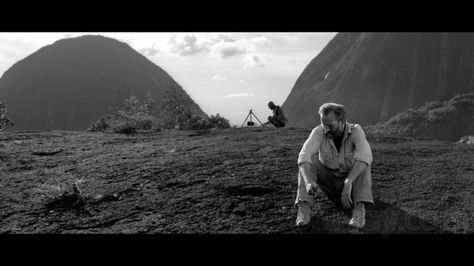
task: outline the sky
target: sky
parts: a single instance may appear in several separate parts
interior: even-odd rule
[[[282,105],[302,71],[336,34],[327,32],[319,33],[274,32],[270,33],[260,32],[243,33],[229,32],[161,32],[139,33],[115,32],[111,33],[101,32],[62,33],[58,32],[46,33],[0,33],[0,76],[16,62],[35,52],[40,48],[61,39],[91,34],[107,36],[126,43],[167,72],[191,97],[208,116],[218,114],[230,120],[231,125],[241,126],[250,110],[264,123],[271,112],[266,103],[272,101],[278,105]]]

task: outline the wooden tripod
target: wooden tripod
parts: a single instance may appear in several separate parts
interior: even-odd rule
[[[242,128],[247,120],[248,119],[250,120],[247,122],[247,126],[249,127],[253,127],[255,124],[252,120],[252,116],[254,116],[257,121],[263,126],[261,127],[265,127],[265,126],[258,118],[253,112],[251,108],[248,115],[246,118],[243,123],[241,127]]]

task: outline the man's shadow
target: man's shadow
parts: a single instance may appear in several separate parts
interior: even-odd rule
[[[392,234],[432,234],[447,233],[438,225],[431,221],[414,216],[401,209],[394,204],[374,199],[375,206],[366,203],[366,223],[363,229],[357,229],[352,227],[347,224],[352,216],[352,210],[344,208],[340,202],[331,202],[334,212],[341,212],[345,217],[345,221],[341,227],[341,221],[332,221],[317,214],[313,217],[310,224],[302,229],[304,233],[325,234],[355,233],[358,234],[379,234],[383,237],[387,237]]]

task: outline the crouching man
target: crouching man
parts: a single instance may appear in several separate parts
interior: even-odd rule
[[[303,226],[310,223],[313,212],[313,197],[318,187],[327,195],[329,199],[336,202],[340,201],[345,208],[352,208],[352,216],[348,224],[360,229],[365,226],[365,203],[374,204],[371,189],[371,172],[372,154],[370,146],[360,125],[346,122],[346,113],[343,105],[332,103],[325,103],[320,108],[321,124],[314,128],[300,151],[298,159],[299,170],[297,195],[295,205],[298,209],[296,225]]]

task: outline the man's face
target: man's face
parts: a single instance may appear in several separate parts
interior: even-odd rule
[[[327,133],[327,136],[332,139],[340,136],[343,134],[344,126],[344,122],[340,121],[337,121],[336,117],[333,111],[324,116],[324,114],[321,118],[321,123]]]

